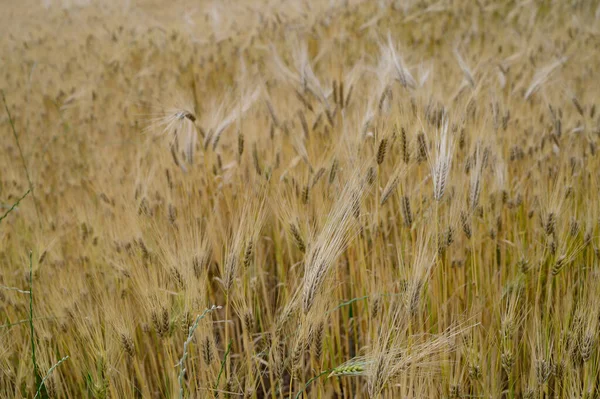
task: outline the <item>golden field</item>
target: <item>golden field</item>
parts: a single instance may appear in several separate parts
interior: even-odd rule
[[[0,3],[0,135],[0,398],[600,398],[600,1],[427,1],[143,1],[26,0]]]

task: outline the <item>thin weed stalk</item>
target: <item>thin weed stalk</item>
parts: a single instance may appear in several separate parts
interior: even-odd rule
[[[40,228],[42,225],[41,219],[38,202],[35,195],[34,187],[24,155],[20,143],[19,138],[14,125],[14,122],[10,113],[4,92],[0,90],[8,117],[9,121],[12,131],[20,156],[26,175],[31,193],[33,198],[38,221]]]

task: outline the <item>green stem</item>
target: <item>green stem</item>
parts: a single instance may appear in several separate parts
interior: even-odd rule
[[[31,191],[30,189],[12,205],[10,209],[8,209],[6,213],[0,217],[0,222],[8,216],[20,203],[30,192]]]
[[[368,294],[367,296],[365,296],[353,298],[345,302],[343,302],[334,308],[330,310],[325,313],[327,315],[334,311],[339,309],[345,306],[351,305],[352,303],[369,298]]]
[[[220,368],[215,386],[215,390],[217,390],[219,385],[220,379],[226,364],[227,358],[230,352],[232,341],[229,341],[224,357],[221,363],[221,367]]]
[[[43,383],[40,379],[38,367],[36,359],[35,344],[35,334],[33,322],[33,284],[32,261],[32,251],[29,251],[29,271],[30,285],[29,294],[30,298],[29,305],[29,311],[30,315],[29,320],[31,340],[32,360],[34,368],[34,378],[36,382],[36,385],[40,386],[40,390]]]
[[[34,200],[34,204],[39,224],[41,228],[41,221],[39,209],[36,197],[35,198],[34,188],[29,172],[27,165],[19,140],[14,124],[13,120],[8,107],[5,96],[3,91],[0,90],[8,117],[17,146],[23,166],[25,170],[26,176],[28,180],[29,185],[29,189],[31,192]]]
[[[333,369],[328,369],[315,376],[308,380],[304,387],[296,394],[295,399],[298,399],[302,394],[308,387],[311,383],[326,374],[332,373]]]
[[[61,364],[69,358],[69,356],[66,356],[60,360],[50,368],[46,375],[42,380],[34,397],[34,399],[37,399],[38,395],[40,395],[41,392],[45,382],[50,376],[55,369]]]

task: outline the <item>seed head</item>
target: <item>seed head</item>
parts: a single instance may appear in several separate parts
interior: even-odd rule
[[[387,149],[388,140],[387,138],[383,138],[380,142],[377,153],[377,164],[380,165],[382,164],[385,158],[386,153]]]

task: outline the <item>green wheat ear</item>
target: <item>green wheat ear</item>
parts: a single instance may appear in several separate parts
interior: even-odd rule
[[[330,374],[329,374],[328,378],[336,376],[350,376],[363,375],[366,369],[366,362],[358,361],[359,362],[354,362],[343,364],[334,368]]]

